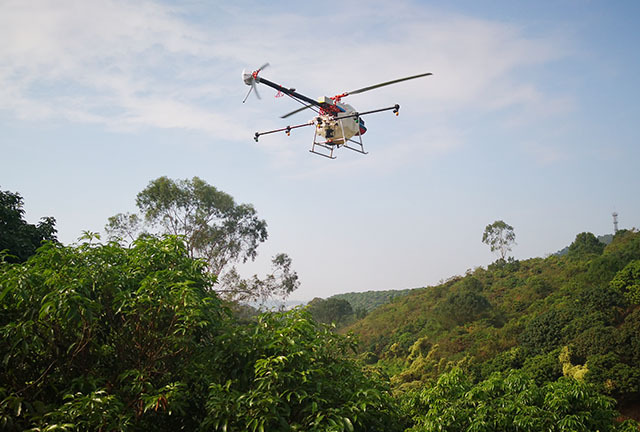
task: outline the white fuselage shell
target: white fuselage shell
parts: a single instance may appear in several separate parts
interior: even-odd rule
[[[345,112],[340,112],[337,116],[325,115],[319,116],[316,120],[316,130],[317,134],[325,138],[327,144],[337,145],[341,145],[354,136],[359,133],[359,119],[357,116],[345,117],[357,113],[352,106],[338,102],[337,106]]]

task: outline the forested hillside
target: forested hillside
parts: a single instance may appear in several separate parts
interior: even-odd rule
[[[391,301],[395,298],[401,297],[411,292],[411,289],[404,289],[400,290],[390,290],[376,291],[356,292],[337,294],[330,297],[331,298],[348,301],[351,305],[354,311],[363,310],[368,313],[380,306]]]
[[[435,287],[414,290],[378,308],[349,327],[360,339],[317,321],[353,316],[351,305],[344,299],[319,299],[305,308],[250,317],[237,314],[237,296],[225,297],[207,260],[193,257],[184,236],[144,233],[125,246],[117,241],[102,242],[98,236],[87,232],[79,244],[65,245],[51,239],[33,238],[42,245],[19,260],[13,259],[18,243],[11,241],[0,256],[0,430],[15,431],[314,431],[457,432],[461,431],[530,432],[637,432],[639,423],[620,415],[637,418],[640,370],[640,232],[620,231],[607,247],[589,233],[579,234],[566,255],[525,261],[501,260]],[[239,280],[236,292],[247,293],[252,286],[271,288],[292,278],[271,278],[265,283],[253,278],[253,285]],[[13,200],[0,211],[23,227],[22,200]],[[3,235],[20,239],[22,229],[7,229]]]
[[[307,308],[315,320],[322,323],[334,325],[338,328],[341,328],[363,318],[371,311],[383,304],[387,303],[393,299],[407,294],[410,290],[390,290],[386,291],[370,291],[359,293],[350,293],[334,295],[326,299],[319,298],[315,298],[308,303]]]
[[[519,370],[542,386],[566,376],[592,384],[600,391],[615,398],[624,412],[637,418],[640,392],[640,232],[621,230],[607,247],[589,233],[580,233],[565,255],[517,261],[498,261],[487,268],[479,268],[439,285],[416,290],[377,309],[345,330],[355,332],[360,338],[364,358],[391,372],[394,389],[401,392],[432,386],[443,373],[460,367],[476,382],[488,379],[495,373]]]

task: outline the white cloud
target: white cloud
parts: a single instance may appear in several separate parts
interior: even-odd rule
[[[260,50],[249,47],[238,56],[257,58],[256,65],[264,60],[264,51],[276,57],[267,59],[277,66],[263,73],[269,78],[315,97],[322,94],[330,95],[403,76],[429,71],[435,74],[431,77],[350,97],[348,101],[358,109],[375,108],[397,102],[403,106],[402,115],[412,120],[412,128],[383,132],[378,129],[366,136],[364,140],[384,148],[385,161],[398,165],[434,155],[433,149],[451,149],[460,145],[465,128],[461,113],[472,113],[477,117],[498,111],[502,117],[496,126],[520,127],[538,123],[543,119],[567,113],[574,107],[570,95],[553,94],[544,89],[543,82],[534,74],[537,69],[570,55],[567,41],[554,33],[532,36],[515,25],[441,12],[409,2],[380,2],[351,15],[338,13],[333,16],[288,16],[280,21],[295,22],[296,26],[278,26],[272,23],[274,17],[249,17],[243,36],[244,41],[259,39]],[[275,102],[263,101],[259,104],[273,119],[265,123],[256,119],[256,124],[277,128],[285,125],[275,115],[289,110],[278,108]],[[398,136],[401,142],[388,146],[389,139]],[[273,158],[290,160],[288,155],[275,153]],[[298,57],[293,59],[287,58],[283,52],[295,52]],[[303,29],[327,29],[320,38],[317,32]],[[302,29],[294,40],[290,34],[295,29]],[[306,144],[312,138],[310,133],[302,142]],[[377,124],[380,119],[371,117],[372,124]],[[298,159],[295,164],[308,165]],[[301,115],[289,121],[301,120]]]
[[[97,122],[116,127],[135,123],[146,126],[195,128],[217,135],[227,136],[235,130],[233,119],[222,112],[215,112],[206,107],[207,98],[215,98],[218,89],[209,83],[201,83],[207,71],[216,71],[215,57],[211,55],[205,34],[174,15],[172,10],[152,2],[84,1],[61,2],[10,2],[4,6],[0,26],[3,39],[11,42],[0,47],[2,96],[0,108],[11,111],[19,118],[38,119],[53,117],[63,117],[73,121]],[[191,70],[195,62],[199,65],[198,73]]]
[[[397,102],[412,108],[402,112],[418,124],[423,115],[436,117],[438,139],[422,136],[445,150],[456,128],[450,115],[460,110],[496,110],[517,107],[521,111],[520,122],[552,105],[561,111],[572,105],[566,99],[546,94],[531,81],[522,81],[517,74],[523,68],[539,66],[567,54],[557,40],[529,36],[513,25],[442,12],[411,2],[378,2],[361,9],[339,1],[312,14],[279,13],[277,4],[270,8],[224,5],[197,21],[191,21],[186,10],[151,1],[12,1],[4,2],[0,16],[0,38],[10,42],[0,45],[0,109],[24,119],[64,118],[71,121],[98,123],[116,129],[136,127],[183,128],[201,131],[215,138],[248,141],[259,126],[282,127],[277,115],[293,106],[270,98],[270,89],[263,91],[264,101],[243,105],[239,103],[246,89],[239,80],[239,69],[271,61],[273,67],[264,74],[312,96],[336,93],[407,75],[428,71],[435,72],[433,77],[360,95],[349,102],[366,108]],[[425,152],[420,138],[410,139],[396,147],[394,158]],[[286,161],[292,161],[291,140],[286,144],[271,143],[261,147]]]

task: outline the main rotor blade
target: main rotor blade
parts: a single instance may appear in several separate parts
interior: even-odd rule
[[[398,79],[378,84],[352,91],[346,92],[346,95],[356,94],[361,93],[381,87],[401,82],[426,76],[432,75],[432,73],[426,73],[413,76]]]
[[[280,117],[283,119],[302,111],[312,107],[314,105],[306,105],[302,107],[286,114]]]

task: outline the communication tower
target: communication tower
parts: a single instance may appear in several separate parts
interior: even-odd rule
[[[618,213],[614,211],[612,214],[613,218],[614,229],[614,233],[615,235],[618,231],[618,221],[617,216],[618,218]]]

